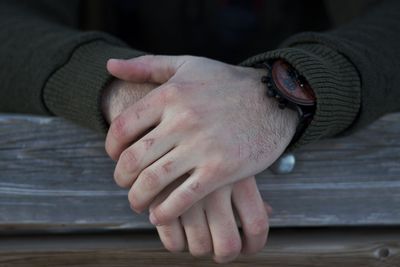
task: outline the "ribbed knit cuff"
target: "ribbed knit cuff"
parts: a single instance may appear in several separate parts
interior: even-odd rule
[[[73,52],[69,60],[49,78],[43,91],[43,96],[45,104],[50,111],[55,115],[64,117],[82,125],[103,133],[107,130],[107,124],[101,110],[101,99],[102,91],[113,77],[107,72],[106,63],[109,58],[129,58],[139,56],[145,53],[124,47],[114,45],[100,40],[96,40],[79,46]]]
[[[357,116],[360,106],[360,79],[354,66],[342,55],[336,51],[328,47],[321,44],[311,43],[297,44],[293,47],[283,48],[254,56],[241,64],[245,66],[252,66],[273,59],[282,58],[289,62],[300,74],[304,76],[314,91],[316,96],[317,102],[316,110],[313,119],[300,138],[287,149],[290,150],[294,149],[306,144],[323,138],[335,136],[343,131],[351,125]]]

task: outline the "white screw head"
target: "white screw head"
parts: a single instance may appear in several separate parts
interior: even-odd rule
[[[286,154],[282,154],[281,157],[276,160],[269,168],[273,173],[278,174],[284,174],[291,173],[294,169],[296,161],[295,156],[291,153],[284,153]]]

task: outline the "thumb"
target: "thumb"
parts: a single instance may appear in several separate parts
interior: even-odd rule
[[[114,76],[122,80],[131,82],[146,83],[146,82],[162,84],[166,82],[173,76],[174,76],[179,67],[184,63],[184,56],[149,56],[143,56],[126,60],[122,59],[109,59],[107,63],[107,70]]]

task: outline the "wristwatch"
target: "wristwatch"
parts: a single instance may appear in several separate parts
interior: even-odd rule
[[[298,112],[299,119],[299,123],[296,129],[296,132],[291,142],[291,144],[297,141],[311,121],[315,112],[316,104],[316,98],[314,92],[305,78],[301,75],[286,61],[282,59],[276,59],[272,61],[264,63],[263,66],[268,69],[267,75],[262,77],[262,82],[266,84],[267,88],[267,96],[277,100],[281,109],[289,108]]]

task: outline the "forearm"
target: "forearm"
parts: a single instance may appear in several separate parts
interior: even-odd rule
[[[400,77],[398,74],[400,70],[400,54],[398,49],[400,46],[400,1],[383,1],[380,4],[375,6],[363,16],[354,20],[349,24],[332,31],[320,34],[316,33],[306,33],[295,36],[285,43],[290,46],[295,46],[307,43],[317,43],[334,49],[351,63],[355,68],[360,78],[360,97],[361,103],[359,112],[355,120],[348,128],[350,132],[358,129],[370,123],[384,114],[400,110],[400,103],[398,100],[400,96],[400,90],[397,88],[400,83]]]
[[[135,83],[131,83],[114,78],[108,85],[107,85],[103,92],[101,104],[102,106],[102,111],[107,123],[111,123],[112,120],[116,117],[124,110],[129,106],[133,104],[142,98],[157,86],[156,84],[148,83],[141,84]]]
[[[96,130],[105,132],[107,125],[102,115],[101,108],[101,92],[111,78],[106,69],[106,62],[110,57],[129,58],[144,54],[126,47],[122,42],[105,33],[80,31],[76,28],[79,18],[79,1],[59,1],[55,4],[50,1],[13,1],[1,0],[0,5],[0,39],[2,46],[0,57],[2,87],[0,91],[0,106],[2,112],[32,113],[61,116]]]
[[[344,57],[331,48],[318,44],[309,44],[287,47],[261,54],[247,60],[242,64],[250,66],[258,64],[262,62],[279,58],[283,58],[297,70],[300,75],[304,76],[316,95],[316,108],[312,120],[299,139],[288,149],[293,149],[311,142],[328,137],[333,136],[347,128],[355,119],[359,110],[360,94],[359,77],[353,65]]]
[[[77,21],[78,1],[62,1],[57,5],[53,5],[45,1],[14,1],[0,0],[0,41],[1,45],[0,54],[0,79],[2,82],[0,93],[0,103],[1,111],[6,112],[23,112],[43,114],[50,114],[42,100],[41,91],[50,73],[61,65],[66,56],[65,51],[58,49],[63,46],[62,38],[65,37],[65,42],[71,35],[71,31],[66,27],[71,27]],[[54,14],[42,13],[40,11],[51,5]]]
[[[317,98],[317,108],[313,120],[295,147],[324,138],[335,136],[353,131],[371,122],[385,113],[400,110],[399,98],[400,92],[397,87],[400,82],[399,70],[400,54],[397,49],[400,45],[400,3],[396,1],[385,1],[363,17],[357,19],[345,26],[329,32],[321,33],[302,33],[294,36],[283,43],[280,49],[259,55],[246,61],[245,65],[252,65],[273,58],[279,57],[284,58],[297,68],[300,73],[305,76],[315,91]]]

